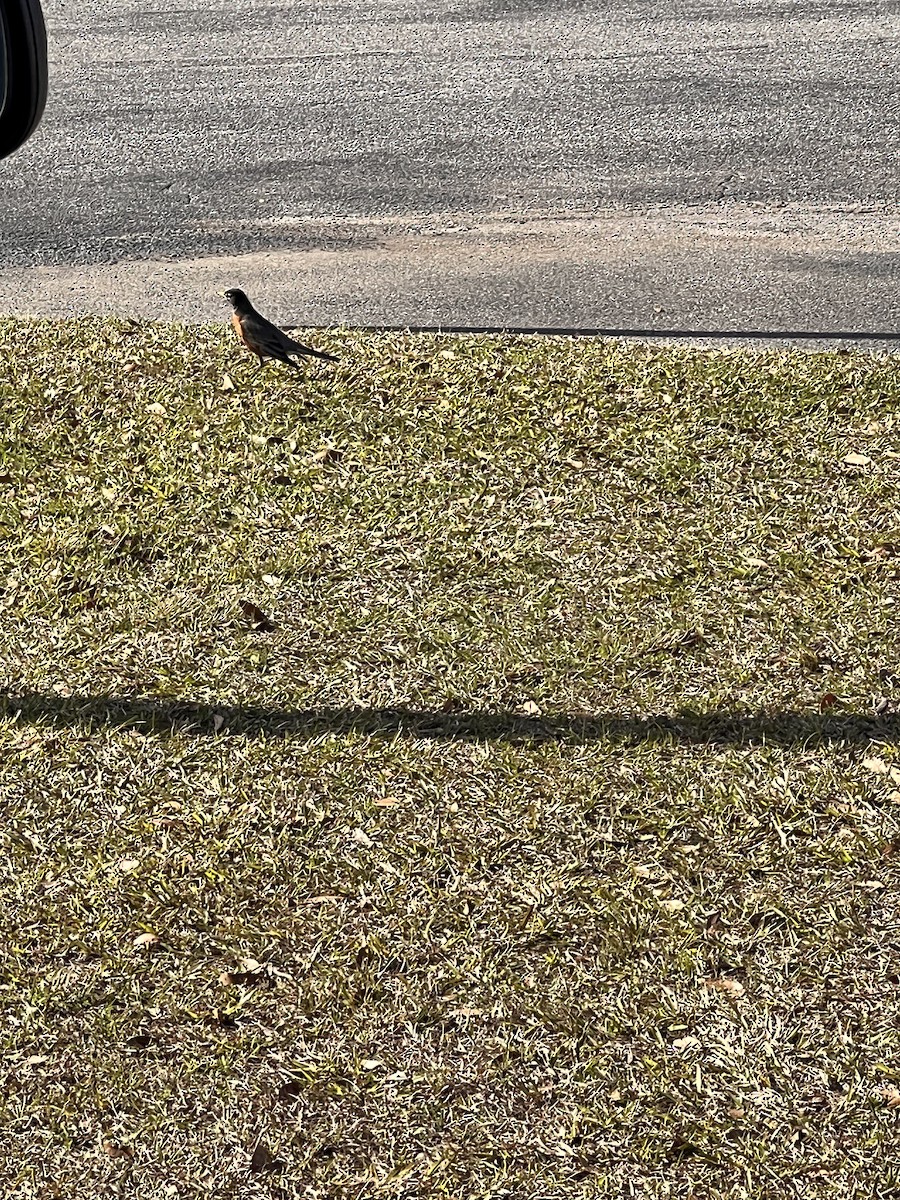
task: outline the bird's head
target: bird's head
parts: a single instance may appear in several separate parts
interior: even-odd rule
[[[234,288],[226,291],[224,295],[231,305],[236,309],[241,306],[246,306],[250,304],[247,295],[240,289]]]

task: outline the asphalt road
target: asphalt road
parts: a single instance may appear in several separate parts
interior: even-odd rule
[[[900,0],[820,0],[817,5],[757,0],[573,3],[455,0],[434,8],[398,0],[380,4],[205,1],[193,8],[166,0],[49,0],[52,96],[35,140],[0,167],[0,312],[110,311],[200,319],[223,316],[219,292],[238,283],[285,324],[573,327],[712,333],[810,331],[900,337]]]

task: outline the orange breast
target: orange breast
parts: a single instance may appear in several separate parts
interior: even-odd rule
[[[243,330],[240,319],[236,312],[232,314],[231,321],[233,327],[240,341],[247,347],[247,342]]]

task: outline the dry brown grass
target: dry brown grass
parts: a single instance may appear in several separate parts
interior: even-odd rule
[[[3,1177],[17,1196],[502,1197],[836,1197],[900,1195],[897,966],[898,637],[896,629],[900,372],[889,358],[693,352],[586,341],[333,335],[339,367],[255,375],[215,330],[0,323],[2,601],[0,750]]]

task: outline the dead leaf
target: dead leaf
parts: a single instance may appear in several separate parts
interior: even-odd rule
[[[271,574],[264,574],[261,581],[269,586],[276,587],[281,585],[283,581],[281,577]]]
[[[275,630],[275,625],[271,620],[259,607],[249,600],[241,599],[238,603],[243,615],[253,626],[255,631],[260,632],[271,632]]]
[[[125,1040],[125,1046],[133,1050],[141,1050],[145,1049],[150,1045],[152,1038],[149,1033],[141,1033],[131,1036]]]
[[[836,706],[839,702],[838,697],[833,693],[827,693],[822,695],[819,702],[820,711],[826,711]]]
[[[900,1108],[900,1090],[892,1084],[884,1084],[876,1090],[876,1095],[885,1102],[886,1107],[893,1109]]]
[[[140,860],[133,858],[124,858],[118,861],[118,868],[124,873],[130,873],[140,866]]]
[[[264,968],[257,964],[254,968],[248,967],[239,971],[225,971],[218,976],[218,980],[221,985],[226,987],[255,985],[265,981],[268,976]],[[248,964],[256,961],[252,960],[245,960]]]
[[[717,979],[706,979],[704,983],[706,987],[712,989],[737,997],[743,996],[745,992],[745,988],[739,981],[725,978]]]
[[[233,380],[229,374],[225,373],[222,378],[220,386],[220,391],[225,392],[230,392],[235,390],[235,385]]]
[[[382,1060],[370,1059],[363,1059],[360,1064],[365,1070],[371,1071],[375,1070],[384,1065]]]
[[[133,1150],[128,1146],[106,1138],[102,1143],[103,1150],[110,1158],[129,1158],[133,1157]]]
[[[660,902],[662,908],[671,913],[683,910],[685,906],[684,902],[678,899],[665,899]]]
[[[385,796],[386,797],[380,797],[375,799],[374,804],[379,807],[389,807],[397,805],[399,802],[398,798]]]
[[[886,884],[878,880],[867,880],[858,882],[858,886],[862,889],[870,891],[877,891],[885,888]]]
[[[701,1046],[700,1040],[693,1036],[688,1035],[675,1039],[672,1043],[673,1048],[680,1050],[693,1048]]]
[[[541,715],[542,711],[539,705],[534,700],[528,700],[521,705],[521,711],[526,715],[536,717]]]
[[[647,649],[646,653],[667,653],[675,655],[685,650],[692,649],[704,644],[705,638],[698,630],[692,629],[675,636],[671,639],[653,644]]]
[[[225,1029],[232,1029],[236,1028],[237,1022],[233,1015],[218,1007],[214,1007],[205,1014],[201,1014],[201,1018],[206,1024],[216,1026]]]
[[[271,1170],[275,1162],[274,1157],[266,1145],[261,1141],[257,1143],[252,1154],[249,1165],[250,1170],[254,1172],[262,1172],[267,1170]]]
[[[323,465],[328,465],[340,462],[344,455],[344,450],[332,445],[322,447],[311,455],[309,461],[312,463],[319,463]]]
[[[168,415],[165,407],[161,403],[155,402],[150,404],[146,407],[146,411],[151,414],[163,417]]]
[[[49,1056],[45,1055],[32,1055],[27,1057],[24,1061],[26,1066],[34,1066],[39,1065],[48,1061]]]
[[[884,759],[876,757],[869,757],[862,760],[862,766],[866,769],[874,773],[881,775],[887,775],[890,769],[889,765]]]
[[[616,1102],[621,1100],[622,1098],[621,1092],[617,1089],[613,1089],[612,1091],[608,1093],[607,1099],[612,1102]]]
[[[133,938],[133,947],[140,949],[149,949],[157,947],[160,942],[158,935],[152,932],[145,932]]]
[[[351,835],[352,839],[360,845],[366,848],[370,848],[374,844],[372,840],[363,829],[357,828],[352,831]]]
[[[743,1108],[735,1106],[728,1109],[727,1112],[730,1117],[735,1120],[741,1120],[746,1116],[746,1112]]]
[[[843,461],[845,464],[857,466],[868,466],[872,461],[870,457],[864,454],[852,452],[844,456]]]

